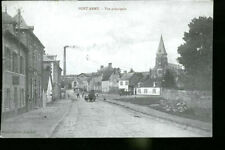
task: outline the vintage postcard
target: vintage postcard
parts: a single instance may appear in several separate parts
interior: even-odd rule
[[[150,0],[148,1],[2,1],[2,88],[1,137],[6,138],[62,138],[93,137],[212,137],[212,77],[213,1],[209,0]]]

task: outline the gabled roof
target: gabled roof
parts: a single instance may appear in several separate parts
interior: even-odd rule
[[[167,54],[165,48],[162,36],[161,34],[160,42],[158,47],[157,54]]]
[[[140,83],[140,87],[153,87],[153,82],[155,82],[151,79],[146,79],[148,80],[143,81],[141,85]]]
[[[131,78],[129,80],[129,85],[132,86],[136,86],[139,81],[143,78],[143,74],[141,73],[134,73],[132,77],[131,75]]]
[[[26,33],[30,34],[37,42],[42,48],[46,48],[44,46],[38,38],[33,32],[34,28],[34,26],[28,26],[25,21],[23,17],[18,12],[13,18],[16,22],[17,23],[16,28],[17,29],[21,30],[26,31]]]
[[[17,23],[17,26],[15,27],[22,29],[32,29],[35,27],[31,26],[28,26],[25,21],[23,17],[21,17],[23,16],[17,13],[13,18]]]
[[[107,70],[103,72],[103,74],[102,81],[108,81],[111,75],[114,71],[112,70]]]
[[[133,73],[123,73],[121,79],[122,80],[128,80],[135,74]]]

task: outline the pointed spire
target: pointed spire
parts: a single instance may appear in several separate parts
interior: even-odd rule
[[[161,34],[160,42],[158,48],[157,54],[167,54],[165,48],[162,36]]]

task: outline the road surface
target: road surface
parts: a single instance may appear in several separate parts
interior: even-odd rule
[[[95,102],[87,102],[80,98],[80,99],[72,103],[72,106],[67,115],[63,120],[58,126],[52,135],[52,137],[202,137],[198,133],[181,127],[167,121],[160,120],[125,108],[99,100]]]

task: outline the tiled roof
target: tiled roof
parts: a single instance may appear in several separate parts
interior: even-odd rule
[[[113,72],[113,70],[107,70],[103,72],[103,76],[102,81],[108,81],[110,77]]]
[[[136,86],[139,81],[143,78],[143,74],[141,73],[134,73],[132,77],[131,75],[131,78],[129,80],[129,85],[132,86]]]
[[[121,80],[128,80],[132,77],[134,73],[126,73],[122,74]]]
[[[162,36],[161,34],[160,42],[158,47],[157,54],[167,54],[165,48]]]
[[[144,81],[143,81],[141,85],[139,86],[142,87],[153,87],[153,80],[149,79],[148,79]]]

